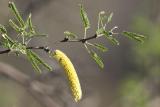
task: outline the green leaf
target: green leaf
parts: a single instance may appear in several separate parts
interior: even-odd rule
[[[98,28],[96,32],[97,36],[103,34],[104,30],[104,28],[99,28],[99,30]]]
[[[9,2],[8,6],[12,11],[15,16],[21,27],[25,27],[23,26],[25,25],[23,20],[21,16],[14,3],[15,2]]]
[[[11,43],[13,44],[15,42],[6,34],[2,34],[2,36],[4,39],[5,40],[6,40]]]
[[[14,21],[10,19],[9,22],[9,24],[15,31],[20,32],[20,27],[19,29],[18,25],[16,25]]]
[[[69,31],[65,31],[64,34],[67,38],[76,38],[77,36],[77,35]]]
[[[47,37],[49,35],[45,34],[41,34],[35,31],[35,27],[33,25],[31,18],[31,13],[30,13],[27,20],[25,24],[25,29],[26,27],[29,31],[27,35],[30,39],[36,37]]]
[[[2,41],[1,41],[3,46],[6,48],[11,48],[14,43],[14,41],[7,35],[7,31],[3,25],[0,25],[0,33],[2,33]]]
[[[8,48],[8,49],[12,47],[13,43],[12,43],[7,39],[2,38],[1,43],[4,48]]]
[[[36,34],[34,27],[32,23],[31,17],[31,13],[30,13],[27,21],[29,26],[30,31],[32,34]]]
[[[97,20],[102,21],[100,22],[104,24],[104,21],[105,23],[108,19],[107,14],[106,16],[105,11],[101,11],[100,13],[99,11],[99,19]]]
[[[110,33],[104,30],[103,33],[105,37],[115,45],[119,45],[119,41],[111,35],[110,34]]]
[[[109,49],[107,48],[101,44],[100,44],[94,43],[96,44],[93,44],[97,49],[103,52],[105,52]]]
[[[90,28],[90,24],[89,19],[85,10],[84,9],[84,8],[82,4],[80,4],[80,14],[83,24],[85,28],[86,29]]]
[[[113,15],[113,11],[108,17],[107,23],[108,22],[109,23],[112,19]]]
[[[130,32],[126,31],[125,32],[124,30],[123,35],[130,38],[131,39],[133,39],[139,42],[143,43],[145,38],[146,38],[146,37],[140,34]]]
[[[25,54],[25,56],[27,52],[25,51],[27,50],[25,45],[22,44],[17,42],[17,46],[16,47],[21,54]]]
[[[7,32],[6,28],[2,25],[0,23],[0,33],[4,34],[8,33]]]
[[[35,60],[37,60],[38,63],[42,65],[50,71],[52,71],[52,67],[51,67],[40,58],[35,52],[31,51],[31,53]]]
[[[33,67],[37,72],[41,73],[41,69],[39,67],[37,62],[32,54],[30,50],[28,50],[27,53],[27,57],[28,59],[31,63]]]
[[[108,18],[106,15],[103,15],[103,17],[101,17],[101,20],[104,22],[109,19]]]
[[[39,72],[40,74],[41,72],[41,70],[39,66],[41,64],[42,65],[50,71],[52,70],[52,67],[51,67],[46,63],[34,52],[30,50],[27,50],[27,57],[28,59],[31,63],[35,70]]]
[[[103,61],[102,60],[94,51],[90,51],[90,54],[93,59],[98,65],[102,70],[104,67]]]

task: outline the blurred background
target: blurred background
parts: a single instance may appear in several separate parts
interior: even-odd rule
[[[41,83],[38,88],[42,88],[46,95],[54,101],[57,105],[57,107],[160,107],[160,41],[160,0],[85,0],[83,3],[86,9],[91,22],[91,28],[88,33],[89,36],[94,35],[97,25],[97,17],[99,11],[103,10],[109,13],[114,11],[113,21],[106,27],[109,29],[116,25],[120,28],[116,31],[119,32],[126,30],[142,34],[148,37],[143,45],[136,42],[131,41],[120,35],[118,38],[120,42],[120,46],[113,46],[105,40],[101,39],[96,40],[96,42],[103,43],[110,49],[107,53],[98,53],[104,58],[105,68],[102,72],[100,70],[94,62],[89,56],[82,45],[77,43],[62,43],[56,44],[54,43],[64,38],[63,32],[67,30],[75,32],[79,35],[83,35],[83,27],[80,19],[79,12],[78,0],[13,0],[25,19],[31,11],[32,15],[32,19],[34,24],[40,32],[48,34],[48,38],[32,41],[30,45],[48,45],[54,49],[58,49],[62,50],[71,58],[77,70],[82,87],[83,95],[82,101],[75,103],[72,98],[63,71],[55,61],[51,59],[43,52],[37,51],[42,58],[55,68],[55,72],[48,75],[46,71],[40,76],[34,72],[32,67],[25,57],[17,57],[11,54],[11,55],[4,54],[0,56],[0,66],[5,65],[12,69],[12,67],[29,76],[32,80],[36,80]],[[42,104],[43,101],[38,100],[31,94],[27,85],[22,85],[13,80],[9,77],[0,74],[0,107],[46,107]],[[8,0],[0,0],[0,23],[4,25],[8,26],[8,20],[14,16],[9,11],[8,6]],[[10,33],[12,37],[13,34],[11,29]],[[40,94],[39,98],[45,96]],[[0,50],[4,50],[1,47]]]

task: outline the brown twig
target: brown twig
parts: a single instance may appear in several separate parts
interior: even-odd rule
[[[30,46],[32,47],[28,47],[25,49],[31,49],[40,50],[44,50],[45,52],[49,52],[51,50],[49,48],[45,46],[40,46],[34,47]],[[8,53],[12,50],[10,49],[5,49],[7,50],[0,51],[0,54],[3,54]]]
[[[84,43],[89,40],[97,38],[97,35],[96,34],[92,36],[84,39],[80,39],[70,40],[67,38],[65,38],[59,42],[80,42]]]
[[[67,38],[65,38],[59,42],[80,42],[84,43],[89,40],[91,40],[97,38],[97,35],[96,34],[92,36],[84,39],[80,39],[70,40]],[[29,46],[31,47],[27,47],[26,49],[39,50],[45,50],[43,51],[48,52],[51,50],[46,46],[35,46],[37,47]],[[5,49],[7,50],[0,51],[0,54],[8,53],[12,50],[9,49]]]

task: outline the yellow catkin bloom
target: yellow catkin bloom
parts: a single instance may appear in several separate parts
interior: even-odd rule
[[[60,64],[63,68],[67,77],[67,78],[69,82],[70,88],[73,96],[76,102],[78,102],[82,97],[82,92],[79,80],[75,69],[72,63],[68,57],[61,51],[59,50],[55,50],[52,54],[52,55]]]

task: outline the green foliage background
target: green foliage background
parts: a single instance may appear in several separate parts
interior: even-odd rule
[[[160,25],[159,18],[157,17],[151,18],[151,13],[149,12],[146,14],[140,14],[141,12],[140,10],[138,14],[133,18],[133,22],[131,26],[132,29],[138,32],[142,32],[143,34],[147,36],[147,37],[143,45],[133,45],[131,50],[132,50],[131,56],[135,57],[134,58],[134,60],[132,60],[133,64],[135,67],[136,73],[131,73],[131,74],[122,84],[122,88],[121,92],[122,96],[122,107],[148,107],[150,103],[150,101],[154,101],[157,98],[159,98],[159,87],[160,81],[160,41],[159,43],[160,37]],[[155,107],[158,107],[159,105],[155,103]],[[155,13],[158,14],[155,16],[159,16],[159,13]]]

